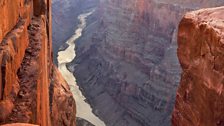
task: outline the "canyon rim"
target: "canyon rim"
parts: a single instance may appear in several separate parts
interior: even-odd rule
[[[223,65],[224,21],[224,0],[218,0],[0,0],[0,125],[9,126],[136,126],[224,126],[224,87]]]

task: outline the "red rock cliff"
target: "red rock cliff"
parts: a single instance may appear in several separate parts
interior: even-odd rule
[[[0,124],[12,123],[16,122],[37,124],[42,126],[59,125],[75,125],[75,103],[68,86],[52,63],[51,22],[51,0],[0,0],[0,14],[1,18],[0,23],[0,97]]]
[[[182,20],[179,26],[178,41],[178,57],[180,61],[183,70],[181,78],[180,86],[177,95],[177,97],[172,119],[173,126],[224,126],[224,74],[224,45],[224,7],[208,9],[204,9],[197,11],[191,12],[186,14]]]

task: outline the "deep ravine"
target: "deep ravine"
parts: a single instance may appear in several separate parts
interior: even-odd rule
[[[92,14],[93,12],[94,11],[90,11],[92,12],[84,13],[78,16],[78,19],[80,22],[77,29],[76,29],[75,33],[66,43],[69,45],[68,48],[63,51],[58,52],[58,58],[57,56],[58,64],[58,68],[62,75],[70,86],[71,90],[76,101],[77,115],[77,117],[79,117],[84,119],[92,123],[93,125],[98,126],[105,126],[104,122],[97,117],[92,111],[92,109],[90,105],[86,102],[85,103],[86,98],[85,97],[79,89],[78,85],[76,83],[76,79],[72,73],[67,69],[66,64],[71,62],[75,57],[76,56],[75,49],[75,41],[82,36],[82,32],[83,30],[86,26],[86,18]]]

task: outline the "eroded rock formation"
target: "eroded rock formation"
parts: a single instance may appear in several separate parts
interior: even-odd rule
[[[76,119],[75,115],[76,111],[75,106],[75,102],[71,93],[68,85],[65,81],[61,74],[59,72],[57,68],[55,66],[53,74],[52,83],[54,88],[52,96],[52,106],[51,110],[52,126],[64,126],[62,125],[69,126],[76,126]]]
[[[22,123],[11,123],[13,124],[9,124],[1,125],[2,126],[39,126],[37,125],[30,124]]]
[[[164,126],[171,125],[170,121],[176,94],[176,89],[179,83],[181,71],[176,54],[176,37],[177,25],[183,14],[187,11],[201,7],[216,6],[224,3],[224,1],[214,0],[193,0],[135,0],[102,0],[96,11],[98,18],[87,26],[81,39],[76,42],[76,58],[72,63],[68,65],[69,69],[74,72],[78,83],[88,100],[95,110],[94,112],[100,116],[108,126]]]
[[[204,9],[197,11],[187,13],[182,20],[179,26],[178,39],[178,57],[180,61],[183,70],[181,78],[180,86],[178,90],[177,97],[172,119],[173,126],[200,126],[223,126],[224,124],[224,82],[224,45],[224,7],[219,7],[221,8]]]
[[[51,0],[1,0],[0,3],[0,56],[0,65],[1,63],[0,72],[0,124],[13,123],[19,122],[37,124],[43,126],[49,126],[54,124],[65,125],[75,125],[75,107],[74,100],[67,85],[60,76],[52,62],[51,23]],[[58,107],[61,107],[59,111]]]

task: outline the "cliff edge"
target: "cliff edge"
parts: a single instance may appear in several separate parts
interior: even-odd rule
[[[224,7],[218,7],[220,8],[204,9],[200,10],[191,12],[186,14],[182,20],[179,26],[178,39],[178,56],[181,66],[183,70],[181,78],[180,86],[177,93],[175,107],[172,118],[172,122],[173,126],[194,126],[198,125],[203,126],[224,126],[224,87],[223,89],[224,81],[224,52],[224,14]]]
[[[52,62],[52,43],[51,36],[52,32],[51,23],[51,0],[0,0],[0,14],[1,18],[0,23],[0,93],[0,124],[15,123],[19,122],[22,123],[26,123],[37,124],[42,126],[59,125],[67,125],[65,126],[75,125],[75,102],[69,88]]]

